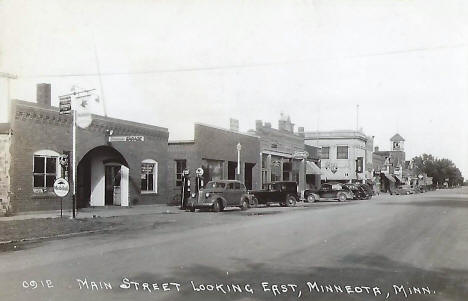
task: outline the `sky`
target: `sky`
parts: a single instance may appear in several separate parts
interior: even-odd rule
[[[73,85],[89,89],[96,89],[102,102],[93,104],[93,113],[104,114],[104,105],[108,116],[161,126],[169,128],[171,140],[193,138],[193,123],[198,122],[229,128],[229,118],[239,119],[241,132],[255,127],[255,120],[269,121],[276,128],[281,113],[288,114],[295,125],[305,127],[305,131],[347,129],[362,128],[367,135],[375,136],[375,143],[381,150],[390,148],[390,138],[397,132],[404,136],[407,158],[424,153],[451,159],[468,179],[468,1],[392,0],[318,0],[314,1],[170,0],[69,0],[0,0],[0,71],[16,75],[17,79],[9,80],[11,98],[35,101],[36,83],[52,83],[52,104],[57,104],[59,95],[68,93]]]

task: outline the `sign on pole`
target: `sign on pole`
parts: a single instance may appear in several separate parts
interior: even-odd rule
[[[59,114],[70,114],[71,112],[71,96],[69,95],[65,95],[67,96],[59,96]]]
[[[69,182],[62,178],[57,178],[59,179],[56,179],[53,186],[54,190],[54,192],[57,196],[62,197],[66,196],[69,192]]]
[[[63,214],[63,197],[67,195],[69,192],[69,182],[62,178],[57,178],[59,179],[56,179],[53,186],[55,194],[60,197],[60,202],[61,218]]]
[[[198,168],[196,169],[196,173],[198,176],[202,176],[204,174],[204,170],[202,168]]]

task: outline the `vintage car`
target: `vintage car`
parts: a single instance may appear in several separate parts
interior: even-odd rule
[[[374,194],[374,190],[372,186],[369,184],[363,183],[365,184],[358,184],[358,186],[360,186],[365,192],[367,196],[367,199],[371,199]]]
[[[253,203],[260,204],[264,204],[268,206],[272,203],[277,203],[282,206],[295,206],[299,198],[297,190],[297,183],[292,181],[277,181],[275,182],[267,183],[263,184],[263,189],[256,191],[253,190],[248,193],[253,196],[254,196]]]
[[[407,185],[403,185],[396,187],[393,193],[397,195],[405,195],[414,194],[415,192],[415,191],[411,186]]]
[[[343,184],[343,188],[346,189],[348,189],[353,193],[354,197],[353,199],[358,200],[360,200],[367,199],[367,195],[363,188],[358,185],[360,184]]]
[[[305,197],[309,202],[314,201],[318,201],[324,199],[336,199],[341,202],[342,201],[351,200],[355,198],[353,192],[345,187],[340,183],[323,183],[320,189],[314,193],[311,192],[305,193]]]
[[[200,190],[198,194],[189,201],[188,206],[193,213],[197,209],[211,209],[215,212],[223,211],[227,207],[239,207],[244,210],[254,205],[252,196],[248,195],[245,185],[239,181],[233,180],[217,180],[208,182],[204,188]]]

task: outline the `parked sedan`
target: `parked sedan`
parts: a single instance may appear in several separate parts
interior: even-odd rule
[[[318,201],[322,199],[336,199],[341,202],[342,201],[351,200],[355,198],[355,196],[352,191],[343,186],[343,184],[337,183],[323,183],[318,191],[314,193],[305,191],[305,198],[309,201]],[[315,199],[317,195],[320,199]]]
[[[415,192],[415,191],[411,186],[407,185],[401,185],[395,189],[394,194],[399,195],[405,195],[414,194]]]
[[[245,185],[239,181],[231,180],[219,180],[217,181],[211,181],[207,183],[205,187],[199,191],[197,198],[192,198],[189,204],[189,209],[193,212],[197,209],[210,209],[216,212],[222,211],[227,207],[239,207],[244,210],[249,208],[253,199],[247,192]]]
[[[348,189],[353,193],[354,197],[353,199],[358,200],[362,200],[367,198],[367,195],[365,191],[357,184],[343,184],[344,189]]]
[[[362,188],[366,195],[366,199],[371,199],[374,194],[373,188],[370,185],[366,184],[358,184],[358,186]]]

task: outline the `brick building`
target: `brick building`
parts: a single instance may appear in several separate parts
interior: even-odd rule
[[[260,138],[261,158],[261,179],[262,183],[274,181],[295,181],[298,185],[299,192],[309,189],[316,189],[320,184],[320,170],[317,166],[318,160],[317,149],[312,147],[307,151],[304,142],[304,129],[300,126],[297,133],[294,132],[294,125],[288,116],[282,115],[278,123],[278,129],[272,128],[270,123],[257,120],[255,130],[249,131]]]
[[[256,189],[260,188],[260,174],[259,170],[260,166],[260,140],[257,136],[198,123],[194,125],[194,139],[186,141],[169,141],[168,146],[169,157],[168,164],[168,179],[167,184],[173,201],[176,202],[179,198],[182,182],[182,173],[184,169],[189,169],[191,173],[191,185],[192,191],[195,187],[195,170],[200,167],[204,170],[203,179],[206,184],[209,180],[226,179],[238,179],[244,183],[248,189]],[[237,173],[237,163],[238,159],[237,146],[239,142],[241,146],[240,157],[241,166],[239,176]]]
[[[77,169],[77,207],[114,205],[123,206],[138,204],[167,203],[168,193],[165,183],[167,176],[167,153],[168,129],[117,119],[93,115],[93,121],[87,129],[77,128],[77,149],[76,153]],[[9,180],[7,187],[8,199],[4,199],[4,184],[1,191],[2,204],[14,212],[55,209],[60,208],[59,198],[53,193],[53,183],[56,178],[68,176],[58,159],[63,152],[72,150],[72,115],[59,115],[59,109],[51,106],[51,89],[49,84],[38,84],[37,103],[16,100],[11,103],[10,123],[2,126],[3,130],[0,139],[0,148],[9,150],[11,162],[3,156],[0,160],[6,160],[10,166],[0,164],[6,172],[0,175],[1,183],[6,176]],[[64,208],[71,208],[71,192],[64,198]],[[121,141],[128,136],[140,136],[142,141]],[[69,182],[71,191],[73,183]]]
[[[404,175],[408,175],[404,170],[407,165],[406,157],[405,153],[404,144],[405,139],[398,133],[390,138],[390,150],[384,151],[380,150],[376,147],[373,154],[374,158],[379,158],[378,163],[379,164],[375,164],[375,170],[380,172],[381,184],[382,182],[381,189],[383,191],[392,191],[397,184],[404,184],[406,181]],[[381,162],[383,157],[385,161],[384,161],[383,165]]]

